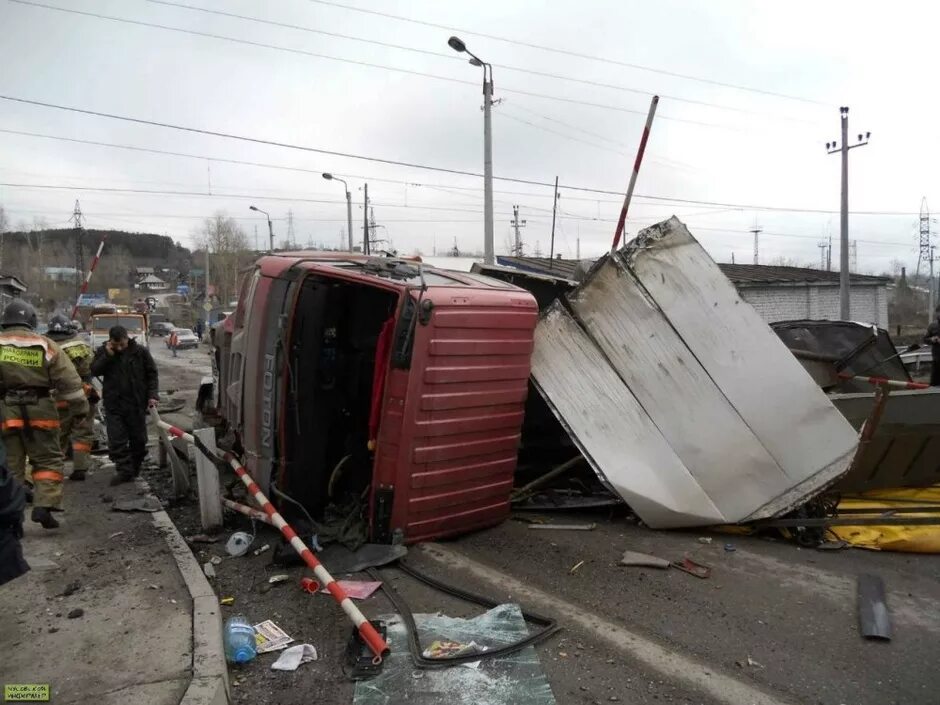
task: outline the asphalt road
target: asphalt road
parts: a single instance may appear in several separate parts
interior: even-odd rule
[[[535,531],[517,520],[437,546],[413,548],[408,560],[438,578],[557,617],[565,631],[536,649],[558,703],[700,703],[705,704],[934,705],[940,701],[940,675],[934,665],[940,641],[940,557],[855,550],[820,552],[780,541],[698,532],[654,532],[606,514],[573,515],[540,515],[556,522],[592,521],[598,525],[594,531]],[[299,641],[315,644],[321,659],[292,673],[272,672],[270,654],[232,672],[234,702],[293,704],[308,703],[312,691],[320,704],[351,703],[353,686],[342,673],[342,657],[350,626],[327,595],[307,595],[296,588],[305,569],[272,567],[270,553],[234,559],[225,556],[221,544],[194,547],[200,560],[222,555],[216,586],[220,595],[236,598],[232,609],[259,621],[272,618]],[[895,635],[890,643],[866,642],[857,631],[855,580],[862,573],[875,573],[884,578]],[[382,571],[416,612],[442,612],[454,616],[470,616],[480,611],[421,586],[395,569]],[[204,348],[170,361],[168,352],[155,346],[164,389],[195,384],[207,365]],[[702,580],[680,571],[622,567],[617,563],[626,548],[675,560],[687,555],[713,568],[710,578]],[[183,504],[168,510],[184,535],[198,532],[198,508]],[[393,612],[387,599],[379,594],[359,604],[369,618]],[[291,578],[283,586],[266,590],[267,577],[285,571]],[[262,526],[256,545],[277,543],[278,535]],[[224,536],[236,528],[251,528],[241,517],[229,517]]]

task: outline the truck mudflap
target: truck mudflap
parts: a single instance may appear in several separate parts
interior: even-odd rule
[[[732,523],[780,515],[825,488],[849,469],[858,441],[855,431],[752,307],[742,300],[715,263],[678,219],[673,218],[648,228],[614,255],[600,259],[578,290],[552,305],[537,327],[532,372],[535,385],[600,476],[627,501],[645,523],[656,528]]]

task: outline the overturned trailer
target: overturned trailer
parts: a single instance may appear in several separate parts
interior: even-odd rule
[[[591,465],[650,527],[661,528],[740,522],[776,516],[793,508],[831,484],[849,469],[858,444],[855,431],[751,306],[742,300],[733,286],[681,222],[674,218],[644,230],[624,248],[599,260],[582,284],[572,293],[552,303],[537,327],[532,371],[534,383]]]
[[[345,528],[362,519],[367,540],[411,542],[453,535],[499,523],[508,516],[537,316],[536,302],[527,291],[475,274],[437,270],[414,261],[344,254],[300,252],[263,256],[245,275],[236,311],[215,334],[219,375],[218,405],[229,430],[228,443],[243,456],[249,472],[285,513],[296,513],[295,501],[318,523],[341,511]]]

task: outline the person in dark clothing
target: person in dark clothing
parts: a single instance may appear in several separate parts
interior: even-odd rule
[[[26,492],[4,464],[0,464],[0,586],[25,573],[30,569],[23,556],[20,541],[23,535],[23,516],[26,503]]]
[[[158,372],[154,361],[148,349],[129,338],[127,330],[121,326],[113,326],[109,332],[109,340],[99,347],[91,364],[91,374],[102,379],[102,398],[104,403],[109,449],[109,456],[116,466],[116,475],[112,480],[112,485],[130,481],[139,474],[142,463],[147,453],[146,449],[147,435],[146,424],[147,408],[157,404],[158,394]]]
[[[923,339],[924,343],[931,344],[932,360],[932,364],[930,386],[940,386],[940,305],[935,309],[935,319],[929,324]]]

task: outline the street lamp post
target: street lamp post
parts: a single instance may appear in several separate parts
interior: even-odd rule
[[[451,36],[447,42],[450,47],[459,53],[467,53],[471,58],[468,63],[483,68],[484,156],[484,260],[486,264],[494,264],[494,237],[492,175],[492,143],[491,112],[493,88],[492,66],[478,58],[468,50],[464,42],[456,36]]]
[[[260,209],[253,205],[251,205],[250,210],[264,214],[267,220],[268,227],[269,231],[269,252],[272,253],[274,252],[274,240],[272,222],[270,217],[268,213]]]
[[[331,173],[323,173],[322,176],[325,180],[336,180],[343,184],[345,191],[347,206],[347,225],[348,247],[351,253],[354,249],[354,245],[352,227],[351,194],[346,181],[333,176]]]

